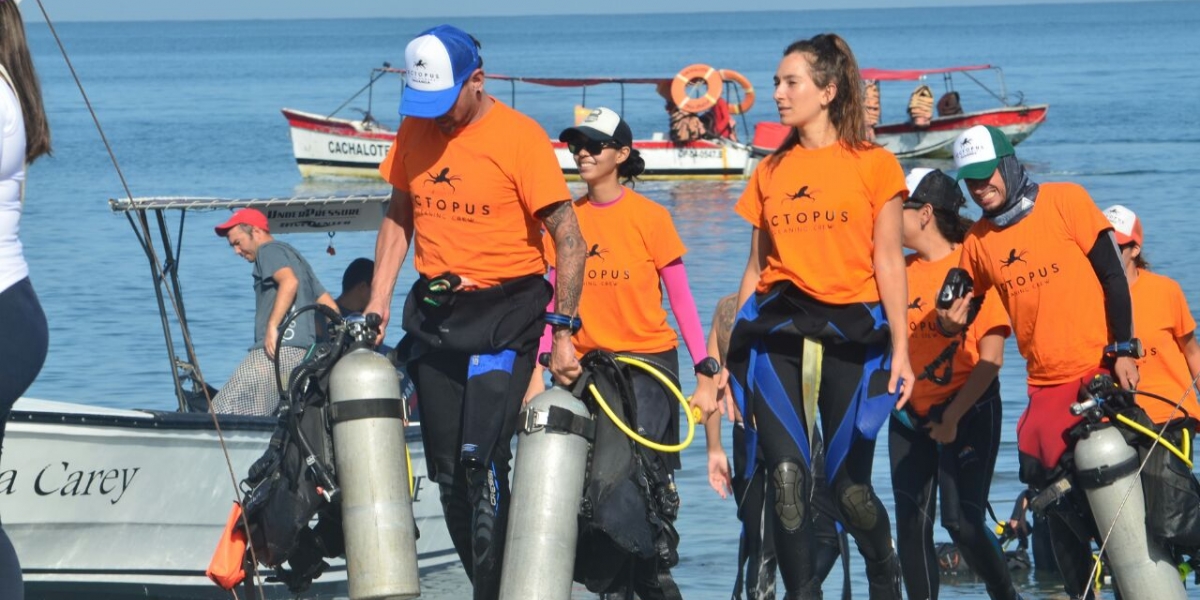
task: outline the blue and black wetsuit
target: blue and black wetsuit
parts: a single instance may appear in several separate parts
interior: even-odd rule
[[[899,598],[899,569],[893,548],[888,513],[872,489],[871,476],[876,436],[899,396],[887,392],[890,358],[890,330],[879,302],[832,305],[817,301],[786,281],[749,300],[739,313],[730,342],[728,365],[731,375],[731,388],[747,423],[745,448],[752,462],[760,448],[769,473],[776,552],[789,598],[820,597],[812,497],[814,482],[808,427],[819,424],[826,446],[826,476],[841,523],[855,539],[866,562],[872,598]],[[820,343],[823,348],[816,416],[806,409],[802,391],[802,357],[805,337]]]

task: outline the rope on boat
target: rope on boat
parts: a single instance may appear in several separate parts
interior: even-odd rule
[[[113,150],[83,85],[56,30],[53,22],[45,8],[42,0],[37,0],[38,6],[74,80],[118,176],[127,197],[132,201],[133,195]],[[190,364],[191,372],[203,391],[209,408],[209,412],[222,450],[237,500],[241,500],[237,479],[219,421],[212,408],[212,398],[197,364]],[[152,241],[150,227],[144,212],[140,212],[138,221],[143,231],[139,232],[131,214],[126,214],[148,256],[154,276],[158,281],[167,282],[166,270],[160,263]],[[252,560],[256,587],[261,589],[263,583],[257,567],[258,563],[252,545],[248,545]],[[180,327],[189,357],[195,357],[194,348],[190,335],[186,327]],[[167,294],[177,319],[182,322],[182,313],[174,294]],[[243,512],[242,519],[243,527],[249,530],[249,525]],[[166,227],[160,212],[159,217],[159,227]]]

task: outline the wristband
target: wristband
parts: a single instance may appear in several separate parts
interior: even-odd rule
[[[560,313],[546,312],[543,317],[544,321],[554,327],[569,327],[573,335],[578,332],[582,325],[582,320],[578,317],[573,317]]]
[[[1137,338],[1133,338],[1125,342],[1119,342],[1108,345],[1104,349],[1105,356],[1109,358],[1125,357],[1129,357],[1137,359],[1142,358],[1145,354],[1141,341]]]

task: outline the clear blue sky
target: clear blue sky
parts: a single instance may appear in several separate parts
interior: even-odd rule
[[[246,19],[315,18],[374,18],[559,14],[677,12],[679,4],[633,0],[616,0],[583,2],[565,2],[559,0],[452,0],[441,2],[418,2],[414,0],[346,0],[339,2],[310,0],[41,0],[53,21]],[[873,8],[877,7],[944,6],[1049,3],[1045,0],[740,0],[734,4],[726,0],[692,0],[685,3],[689,11],[729,11],[734,6],[740,11]],[[27,21],[42,20],[37,0],[22,0],[21,9]],[[1053,0],[1053,3],[1091,2],[1096,0]]]

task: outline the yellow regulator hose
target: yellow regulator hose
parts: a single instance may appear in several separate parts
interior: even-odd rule
[[[615,414],[599,392],[594,383],[589,383],[588,388],[602,410],[615,425],[626,435],[635,442],[656,451],[670,453],[678,453],[689,446],[694,438],[695,426],[701,416],[694,413],[680,389],[658,369],[644,361],[617,355],[616,360],[620,362],[643,370],[654,378],[679,400],[687,417],[687,436],[681,443],[673,445],[662,444],[648,439],[635,432]]]

